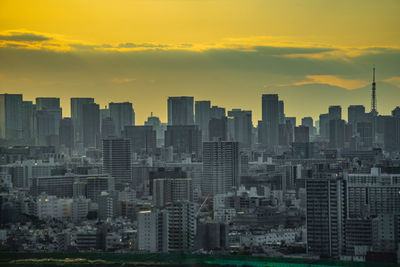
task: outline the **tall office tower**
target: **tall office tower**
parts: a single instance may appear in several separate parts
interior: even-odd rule
[[[122,138],[111,138],[103,140],[103,172],[109,174],[114,178],[115,182],[115,187],[119,190],[124,188],[128,185],[132,184],[131,154],[131,148],[130,139]]]
[[[284,124],[285,122],[284,104],[284,101],[283,100],[279,100],[278,103],[279,120],[279,124]]]
[[[61,146],[63,145],[67,148],[71,150],[73,149],[74,145],[74,132],[73,123],[71,118],[63,118],[60,123],[59,136],[59,143]]]
[[[263,144],[271,148],[278,145],[279,138],[278,134],[279,130],[279,106],[278,102],[279,102],[277,94],[262,94],[262,117],[263,125],[262,129],[264,130],[261,137],[259,137],[259,141]]]
[[[163,211],[156,209],[151,210],[147,210],[139,211],[137,215],[138,230],[137,233],[138,248],[140,251],[153,252],[168,252],[168,215],[167,211]]]
[[[309,141],[309,128],[306,126],[297,126],[299,127],[295,127],[294,132],[294,138],[296,143],[308,143]]]
[[[226,112],[225,108],[216,106],[212,106],[210,112],[210,117],[213,118],[219,119],[222,118],[226,117]]]
[[[386,116],[379,116],[376,118],[382,118],[383,120],[384,145],[384,149],[389,152],[400,151],[400,117]]]
[[[356,132],[358,136],[359,140],[358,141],[358,148],[368,150],[372,147],[373,141],[373,133],[372,122],[362,121],[355,124],[357,125]]]
[[[37,131],[36,133],[38,145],[53,145],[58,143],[60,124],[62,117],[62,110],[60,106],[60,98],[36,98],[36,117],[37,123],[36,127]]]
[[[239,142],[214,141],[212,142],[203,142],[203,177],[202,192],[204,195],[209,194],[214,195],[231,191],[235,186],[237,189],[240,184],[239,177]]]
[[[201,155],[201,143],[202,141],[201,132],[196,125],[168,125],[165,134],[165,147],[169,147],[172,146],[174,153],[186,153],[191,154],[195,153],[197,156]]]
[[[193,195],[192,178],[159,178],[157,179],[153,179],[153,186],[152,193],[153,197],[152,200],[154,206],[159,207],[163,207],[169,204],[184,200],[189,201],[193,201]]]
[[[199,126],[199,127],[202,132],[202,139],[204,140],[208,140],[209,126],[209,122],[211,118],[211,102],[209,101],[196,101],[195,104],[195,124]]]
[[[94,99],[92,98],[71,98],[71,118],[73,122],[74,130],[74,138],[75,144],[83,144],[83,105],[85,104],[94,103]]]
[[[193,107],[194,97],[182,96],[180,97],[169,97],[168,100],[168,125],[193,125],[194,123],[194,112]]]
[[[336,120],[334,119],[341,120],[342,118],[342,111],[341,106],[329,106],[329,113],[328,111],[329,116],[329,120]]]
[[[125,126],[134,126],[135,124],[135,113],[131,103],[129,102],[125,102],[121,103],[110,103],[109,106],[110,112],[110,116],[114,122],[116,131],[116,135],[117,137],[121,137]]]
[[[191,202],[185,201],[180,201],[182,202],[177,202],[167,207],[166,209],[168,213],[168,220],[167,224],[168,230],[168,252],[187,252],[192,250],[194,246],[195,238],[197,230],[197,223],[196,219],[197,205]]]
[[[212,118],[209,122],[209,139],[203,141],[214,141],[215,139],[223,141],[226,141],[227,139],[227,118],[225,117],[223,117],[219,119],[215,118]]]
[[[164,145],[164,141],[165,135],[164,133],[166,128],[166,125],[161,123],[159,117],[153,116],[153,113],[151,113],[151,116],[146,119],[148,120],[143,123],[147,126],[152,126],[153,130],[155,130],[156,131],[157,147],[160,147]]]
[[[392,110],[392,116],[395,117],[400,117],[400,106],[397,106],[396,108]]]
[[[331,257],[337,257],[341,255],[343,248],[343,240],[344,222],[346,214],[346,188],[345,183],[342,178],[328,178],[312,178],[306,180],[306,216],[307,238],[307,252],[312,255],[326,256]]]
[[[357,123],[365,121],[367,118],[365,111],[365,107],[362,105],[350,105],[348,108],[348,124],[349,122],[352,126],[353,124],[353,133],[356,133],[357,127]]]
[[[35,116],[36,106],[31,102],[33,101],[23,101],[22,104],[22,120],[23,138],[25,142],[25,144],[28,144],[33,145],[35,140]]]
[[[293,127],[290,120],[285,120],[287,121],[283,124],[279,124],[279,145],[282,146],[289,146],[293,141],[293,136],[294,130],[293,132]]]
[[[154,153],[156,148],[156,131],[153,130],[152,126],[125,126],[124,132],[124,137],[131,140],[131,151],[139,154],[143,153],[147,154],[150,153]]]
[[[22,94],[0,94],[0,139],[17,139],[22,138],[23,134],[22,121]]]
[[[301,123],[302,126],[305,126],[310,128],[310,130],[313,126],[314,128],[313,119],[312,117],[303,117]]]
[[[102,119],[101,128],[101,135],[102,139],[108,139],[106,138],[116,137],[116,133],[115,126],[114,122],[111,117],[106,117]]]
[[[52,109],[56,109],[60,108],[60,100],[59,98],[47,97],[40,97],[36,98],[36,106],[37,110]]]
[[[345,137],[345,121],[343,120],[338,119],[334,120],[330,120],[329,123],[329,144],[330,148],[342,148],[344,147]]]
[[[325,138],[325,139],[329,138],[329,114],[320,114],[319,119],[319,133],[320,137]]]
[[[100,125],[99,118],[100,120],[99,109],[99,105],[94,103],[88,103],[90,104],[85,104],[82,106],[83,116],[83,143],[84,147],[88,148],[89,147],[98,147],[100,144]]]
[[[348,218],[364,218],[373,217],[384,214],[395,214],[400,215],[400,196],[399,198],[400,185],[399,174],[383,174],[379,168],[372,168],[370,173],[345,174],[348,196],[347,194],[348,214]]]
[[[103,119],[111,117],[110,116],[110,109],[107,108],[107,106],[105,106],[104,109],[100,109],[100,129],[102,129],[102,123]]]
[[[228,111],[228,116],[232,118],[233,118],[233,140],[239,142],[243,148],[244,147],[250,148],[252,144],[252,127],[253,129],[252,120],[252,113],[253,112],[244,110],[238,109],[234,109],[230,111]]]

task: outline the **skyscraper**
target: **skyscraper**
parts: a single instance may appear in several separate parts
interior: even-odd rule
[[[239,142],[213,141],[210,142],[203,142],[203,179],[202,190],[203,194],[209,194],[213,195],[227,192],[240,185],[239,176]]]
[[[90,103],[94,103],[94,99],[92,98],[71,98],[71,118],[73,122],[74,130],[74,138],[75,144],[82,144],[83,146],[83,105],[86,104]]]
[[[348,123],[352,124],[353,126],[353,133],[356,133],[357,125],[357,123],[364,121],[368,118],[367,117],[365,113],[365,107],[362,105],[350,105],[348,108]]]
[[[34,144],[36,135],[35,132],[35,116],[36,106],[31,102],[33,101],[23,101],[22,104],[22,121],[23,137],[26,144]]]
[[[60,98],[36,98],[36,127],[37,145],[54,145],[58,143],[60,124],[62,117],[62,110],[60,106]]]
[[[306,126],[299,126],[294,128],[294,138],[296,143],[308,143],[309,141],[309,128]]]
[[[230,111],[228,111],[228,116],[232,118],[233,120],[233,131],[232,135],[234,141],[238,141],[243,147],[247,147],[250,148],[252,144],[252,127],[253,129],[252,120],[252,112],[250,111],[238,109],[234,109]]]
[[[345,121],[340,119],[329,120],[329,146],[332,148],[342,148],[344,147],[345,137]]]
[[[207,140],[202,140],[205,141],[214,141],[215,138],[219,139],[222,141],[226,141],[227,139],[227,118],[225,117],[223,117],[219,119],[216,118],[212,118],[209,122],[209,139]]]
[[[329,120],[341,120],[342,118],[342,111],[341,106],[329,106],[329,113],[328,111],[329,116]]]
[[[178,154],[183,153],[190,154],[195,153],[198,157],[201,153],[201,145],[202,139],[200,131],[196,125],[167,125],[167,131],[165,131],[165,147],[173,146],[173,152]]]
[[[132,185],[131,154],[131,147],[130,140],[125,138],[109,138],[107,139],[103,139],[103,172],[110,175],[114,178],[115,184],[116,189],[123,189],[127,185]]]
[[[152,126],[125,126],[124,132],[124,136],[125,138],[129,138],[131,141],[131,151],[139,154],[142,153],[154,153],[156,148],[156,132],[157,131],[153,130]]]
[[[208,140],[209,126],[209,122],[211,118],[211,107],[210,109],[211,102],[209,101],[196,101],[195,104],[195,122],[199,127],[202,132],[202,139],[204,140]]]
[[[163,207],[168,204],[174,203],[180,201],[193,201],[193,195],[192,178],[159,178],[157,179],[153,179],[153,186],[152,191],[153,199],[153,205],[157,207]]]
[[[279,106],[278,102],[279,102],[277,94],[263,94],[262,97],[262,116],[263,126],[266,132],[262,131],[262,136],[258,138],[260,139],[261,143],[271,148],[278,145],[279,131]]]
[[[186,96],[182,96],[180,97],[169,97],[168,100],[168,125],[193,125],[194,123],[194,117],[193,104],[194,98],[192,97]]]
[[[63,118],[60,123],[59,136],[60,140],[59,141],[60,145],[64,145],[67,148],[71,150],[73,149],[74,145],[74,132],[73,123],[71,118]]]
[[[84,147],[88,148],[89,147],[98,147],[100,144],[100,122],[99,105],[94,103],[87,103],[89,104],[85,104],[82,106],[83,116],[83,143]]]
[[[109,104],[110,116],[112,119],[114,123],[116,131],[116,135],[117,137],[121,137],[125,126],[134,126],[135,124],[135,115],[132,103],[128,102],[125,102],[121,103],[111,103]]]
[[[306,216],[307,238],[307,252],[312,255],[333,257],[337,257],[341,255],[343,243],[343,236],[344,222],[346,214],[346,190],[345,183],[342,178],[336,178],[327,177],[323,178],[312,178],[306,180]]]
[[[22,127],[22,94],[0,94],[0,138],[7,139],[17,139],[22,137],[23,130]]]

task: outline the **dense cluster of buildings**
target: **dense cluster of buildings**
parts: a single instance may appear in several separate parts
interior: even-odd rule
[[[35,104],[16,94],[0,94],[0,250],[53,251],[114,251],[231,253],[241,251],[259,254],[279,256],[292,254],[305,257],[328,257],[362,261],[366,260],[396,262],[400,257],[400,107],[396,107],[390,115],[379,115],[374,106],[369,113],[360,105],[349,106],[347,121],[342,118],[342,107],[330,106],[326,114],[321,114],[315,124],[312,117],[305,117],[298,123],[295,117],[286,116],[283,101],[275,94],[266,94],[261,97],[262,119],[254,127],[251,110],[232,109],[227,111],[222,107],[212,106],[210,101],[197,101],[187,96],[168,98],[168,124],[153,115],[142,125],[135,125],[135,114],[132,103],[111,103],[103,109],[91,98],[71,98],[71,118],[63,117],[59,98],[37,98]]]

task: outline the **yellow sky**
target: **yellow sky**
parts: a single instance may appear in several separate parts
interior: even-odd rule
[[[208,44],[222,42],[227,39],[266,36],[278,37],[285,41],[317,42],[339,46],[391,46],[400,44],[399,21],[400,1],[396,0],[331,0],[225,0],[58,0],[43,0],[39,1],[25,0],[0,0],[0,31],[20,29],[63,35],[68,39],[99,43],[142,42],[150,42],[167,43],[184,42]]]
[[[0,92],[23,93],[25,98],[33,100],[37,96],[57,96],[62,98],[64,115],[69,115],[69,96],[94,96],[102,107],[111,101],[133,101],[138,120],[141,124],[152,110],[165,121],[166,117],[166,98],[171,95],[192,95],[198,99],[210,99],[216,104],[230,108],[253,109],[253,121],[260,119],[260,94],[265,93],[279,93],[285,101],[289,116],[312,116],[316,118],[332,104],[370,104],[369,88],[372,64],[377,64],[379,92],[379,101],[391,104],[381,106],[387,114],[397,102],[393,94],[399,94],[400,30],[400,0],[160,0],[0,0]],[[298,104],[301,96],[315,101],[306,106]]]

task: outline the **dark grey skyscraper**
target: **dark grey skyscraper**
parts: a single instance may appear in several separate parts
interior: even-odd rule
[[[110,138],[103,140],[103,172],[111,175],[115,180],[115,185],[116,189],[123,189],[127,185],[132,185],[131,154],[131,147],[130,140],[125,138]]]
[[[309,135],[311,136],[315,135],[315,131],[313,119],[312,117],[303,117],[301,123],[302,126],[305,126],[309,128]]]
[[[341,120],[342,118],[342,111],[341,106],[329,106],[329,113],[328,111],[329,116],[329,120]]]
[[[102,139],[110,138],[112,137],[116,137],[116,133],[115,126],[114,122],[111,117],[106,117],[102,119],[101,128],[101,133]]]
[[[342,148],[344,147],[345,137],[345,121],[339,119],[329,120],[329,146],[332,148]]]
[[[74,134],[73,123],[71,118],[63,118],[60,123],[59,136],[59,141],[60,145],[64,145],[67,148],[71,150],[74,146]]]
[[[294,128],[294,138],[296,143],[308,143],[309,141],[309,128],[306,126],[299,126]]]
[[[341,254],[343,242],[343,234],[346,206],[345,202],[346,200],[345,184],[342,178],[324,178],[322,179],[308,179],[306,182],[306,189],[307,193],[306,206],[307,214],[306,218],[307,234],[307,251],[309,254],[321,256],[337,257]]]
[[[114,122],[115,127],[116,131],[116,136],[120,137],[121,136],[125,126],[131,126],[135,125],[135,115],[132,103],[128,102],[125,102],[121,103],[111,103],[109,104],[110,116]]]
[[[172,146],[175,153],[185,153],[190,154],[195,153],[198,157],[201,153],[201,145],[202,139],[200,131],[196,125],[167,125],[167,131],[165,131],[165,147]]]
[[[203,179],[202,190],[203,194],[209,194],[213,195],[227,192],[240,185],[239,176],[239,142],[234,142],[215,141],[211,142],[203,142]]]
[[[84,147],[98,147],[100,144],[100,122],[99,105],[94,103],[88,103],[90,104],[85,104],[82,106],[83,116],[83,141]]]
[[[124,136],[125,138],[129,138],[131,141],[131,151],[139,154],[142,153],[154,153],[156,148],[156,131],[152,129],[154,128],[151,126],[125,126],[124,132]]]
[[[17,139],[22,137],[23,130],[22,127],[22,94],[0,94],[0,138],[7,139]]]
[[[319,135],[324,138],[329,138],[329,114],[320,114],[319,119]]]
[[[227,118],[225,117],[223,117],[219,119],[215,118],[212,118],[209,122],[209,141],[214,141],[215,138],[219,140],[226,141],[227,139]],[[206,141],[208,140],[203,140]]]
[[[169,97],[168,100],[168,125],[193,125],[194,123],[194,113],[193,106],[194,98],[192,97],[186,96],[182,96],[180,97]]]
[[[261,143],[271,148],[278,145],[279,131],[279,102],[277,94],[263,94],[262,97],[262,118],[263,126],[265,131],[266,132],[262,131],[262,135],[260,139]]]
[[[279,124],[284,124],[285,122],[284,104],[284,101],[283,100],[279,100],[278,104],[279,118]]]
[[[35,118],[36,106],[31,102],[33,101],[23,101],[22,106],[22,121],[23,137],[26,144],[30,144],[33,145],[35,141]]]
[[[365,107],[362,105],[350,105],[348,108],[348,123],[352,125],[353,133],[356,133],[357,127],[357,123],[362,122],[367,120],[367,117],[365,113]]]
[[[211,110],[210,105],[211,107],[211,102],[209,101],[196,101],[195,104],[195,122],[199,127],[202,132],[203,141],[204,140],[208,140],[208,136],[209,130],[208,132],[209,123],[211,116]]]
[[[212,106],[211,109],[210,113],[210,117],[213,118],[219,119],[225,117],[226,115],[226,109],[222,107],[214,106]]]
[[[228,111],[228,116],[232,118],[233,120],[233,135],[232,133],[233,140],[238,141],[242,146],[247,147],[251,147],[252,143],[252,113],[253,112],[244,110],[238,109],[234,109],[230,111]]]
[[[94,103],[94,99],[92,98],[71,98],[71,118],[73,122],[74,130],[74,138],[75,144],[82,144],[83,146],[83,105],[86,104],[90,103]]]
[[[62,110],[60,106],[60,98],[47,98],[44,97],[40,98],[36,98],[36,127],[37,145],[54,145],[58,143],[60,124],[62,117]]]

